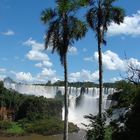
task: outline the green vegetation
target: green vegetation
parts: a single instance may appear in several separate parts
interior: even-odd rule
[[[0,133],[1,135],[10,136],[14,136],[12,135],[17,136],[21,136],[25,134],[26,132],[25,131],[18,122],[3,121],[0,121]]]
[[[35,133],[45,135],[61,134],[62,134],[64,129],[64,125],[63,121],[59,120],[55,118],[51,118],[49,119],[41,120],[31,123],[30,122],[27,126],[26,124],[26,131],[31,133]],[[78,131],[77,127],[75,126],[71,123],[69,125],[69,132],[74,132]]]
[[[3,82],[0,82],[0,105],[1,109],[4,108],[4,113],[0,112],[0,119],[1,117],[0,126],[0,134],[3,135],[9,136],[13,135],[15,136],[19,136],[31,133],[35,133],[45,135],[59,134],[62,133],[64,128],[63,121],[61,120],[62,116],[62,100],[63,96],[62,96],[60,101],[60,94],[54,99],[47,99],[43,97],[44,96],[39,97],[28,95],[23,95],[13,90],[7,90],[7,89],[3,87]],[[69,131],[71,132],[76,131],[78,130],[77,126],[74,125],[70,123],[69,126]],[[12,119],[8,118],[9,114],[7,114],[7,111],[9,111],[11,118]],[[3,118],[3,116],[7,116],[6,118]]]
[[[24,135],[25,134],[25,130],[20,126],[21,125],[15,122],[11,122],[11,125],[8,129],[7,127],[6,133],[9,135],[18,135],[19,136],[20,135]]]
[[[108,116],[112,116],[114,110],[119,109],[125,108],[125,112],[122,112],[119,117],[115,120],[112,120],[107,128],[106,132],[106,136],[109,137],[108,140],[120,140],[124,139],[131,140],[139,140],[140,136],[139,130],[140,122],[140,111],[139,113],[140,107],[140,88],[139,84],[135,84],[134,85],[135,81],[131,83],[132,82],[124,81],[120,81],[116,83],[116,87],[118,90],[118,92],[114,93],[111,97],[112,102],[116,101],[118,103],[114,105],[106,112],[110,115]]]

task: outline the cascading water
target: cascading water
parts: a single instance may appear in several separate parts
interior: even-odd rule
[[[69,122],[72,122],[76,124],[80,127],[84,127],[83,126],[81,123],[87,124],[88,122],[85,118],[84,120],[84,115],[92,114],[96,115],[98,112],[98,104],[99,88],[93,87],[95,88],[82,88],[70,87],[68,88],[69,98]],[[58,92],[59,91],[63,96],[64,92],[64,87],[47,86],[33,85],[21,84],[4,81],[4,86],[8,89],[12,89],[19,92],[19,93],[26,94],[30,95],[43,96],[47,98],[55,98],[55,96]],[[114,91],[114,89],[112,88],[104,88],[103,91],[103,107],[104,109],[108,108],[110,102],[107,99],[108,94],[112,94]],[[63,109],[62,120],[64,117],[64,107]]]

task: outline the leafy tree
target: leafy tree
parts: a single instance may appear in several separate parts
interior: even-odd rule
[[[94,116],[91,114],[88,115],[84,117],[90,121],[90,124],[89,125],[85,125],[88,129],[86,137],[87,137],[87,140],[102,140],[104,139],[105,131],[105,124],[106,118],[105,114],[102,114],[103,118],[102,116],[102,120],[101,120],[99,115],[95,116]]]
[[[43,11],[41,15],[41,19],[47,26],[47,30],[45,40],[45,47],[47,48],[50,46],[52,46],[52,52],[56,52],[55,51],[59,54],[61,63],[63,65],[64,69],[64,78],[65,94],[64,98],[65,112],[64,131],[64,140],[68,140],[68,92],[67,94],[68,86],[67,67],[67,57],[68,47],[72,45],[76,39],[77,40],[78,40],[82,38],[85,34],[87,29],[85,23],[75,17],[75,14],[78,9],[81,5],[81,1],[80,0],[76,1],[70,0],[56,0],[56,8],[54,9],[47,9]]]

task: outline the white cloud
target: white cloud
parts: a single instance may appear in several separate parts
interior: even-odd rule
[[[41,43],[39,43],[31,38],[28,39],[28,40],[23,43],[23,45],[24,45],[28,46],[32,48],[26,55],[26,56],[29,60],[36,61],[41,61],[38,63],[34,65],[37,67],[41,67],[39,68],[44,67],[51,67],[53,65],[51,61],[50,63],[50,60],[47,54],[43,52],[44,50],[45,49],[43,44]]]
[[[79,72],[74,72],[76,73],[71,73],[69,77],[69,78],[71,82],[75,82],[80,80],[81,73]]]
[[[127,16],[124,18],[124,22],[119,25],[114,23],[111,23],[111,24],[108,29],[108,34],[109,36],[122,35],[128,35],[135,36],[140,35],[140,11],[137,11],[137,13],[132,15],[133,16]]]
[[[93,62],[93,57],[86,57],[85,56],[84,61],[89,61]]]
[[[105,51],[107,52],[102,53],[103,67],[104,65],[105,69],[112,70],[127,71],[128,70],[128,66],[130,65],[134,65],[135,67],[139,67],[140,69],[140,61],[138,61],[138,60],[134,58],[126,59],[122,59],[118,56],[119,55],[109,50]],[[95,52],[94,55],[95,60],[98,61],[98,52]]]
[[[35,64],[35,66],[41,68],[46,66],[47,67],[52,67],[53,64],[51,62],[47,61],[42,61],[44,62]]]
[[[83,69],[81,72],[77,72],[73,73],[70,74],[69,79],[71,82],[82,81],[97,81],[99,77],[99,73],[100,72],[96,71],[92,73],[91,71]]]
[[[45,48],[43,44],[44,43],[39,43],[31,38],[28,39],[28,40],[23,43],[23,45],[32,47],[32,50],[41,51],[43,51]]]
[[[77,54],[77,48],[72,46],[71,45],[68,49],[69,53],[73,55]]]
[[[122,80],[122,78],[120,77],[114,77],[110,79],[110,82],[113,82],[114,84],[114,82]]]
[[[106,69],[111,70],[120,70],[124,71],[126,67],[126,65],[122,59],[119,58],[121,57],[117,56],[119,55],[115,53],[109,50],[103,53],[102,54],[103,65]],[[94,55],[95,60],[99,61],[98,60],[98,52],[95,52]]]
[[[138,60],[134,58],[131,58],[127,60],[128,66],[132,66],[131,65],[138,69],[140,69],[140,61],[138,61]]]
[[[4,68],[0,68],[0,73],[5,73],[6,71],[6,69]]]
[[[25,81],[29,82],[33,80],[33,78],[30,72],[24,73],[26,72],[18,72],[20,73],[15,73],[16,75],[16,79],[20,81]]]
[[[48,61],[43,61],[43,65],[49,67],[51,67],[53,65],[52,62]]]
[[[33,50],[32,50],[30,51],[29,51],[27,55],[26,55],[29,60],[43,61],[49,61],[49,58],[47,54],[37,51]]]
[[[35,79],[37,81],[43,82],[47,82],[47,80],[49,80],[53,83],[57,81],[57,80],[61,80],[57,77],[56,72],[56,71],[50,68],[43,68],[41,72],[41,73],[38,74]]]
[[[11,30],[7,30],[9,31],[3,32],[1,33],[6,36],[10,36],[15,35],[15,32]]]
[[[41,68],[43,66],[42,63],[36,63],[35,66]]]
[[[43,68],[42,72],[39,74],[38,73],[38,77],[42,77],[46,76],[47,78],[54,77],[55,77],[56,73],[56,71],[49,68]]]

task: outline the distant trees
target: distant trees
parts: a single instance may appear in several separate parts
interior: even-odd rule
[[[75,17],[75,14],[78,9],[79,8],[81,3],[80,1],[62,0],[56,0],[56,8],[54,9],[47,9],[42,12],[41,19],[47,26],[48,24],[45,40],[45,46],[47,49],[50,45],[52,48],[52,52],[56,51],[59,54],[61,63],[63,65],[64,69],[64,82],[65,92],[64,101],[65,111],[64,120],[65,118],[64,125],[64,140],[68,140],[68,92],[67,94],[68,86],[67,67],[67,57],[68,47],[69,47],[73,44],[75,40],[78,40],[82,38],[85,34],[87,30],[86,25],[82,21]]]

